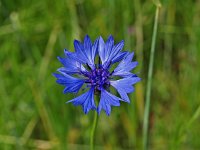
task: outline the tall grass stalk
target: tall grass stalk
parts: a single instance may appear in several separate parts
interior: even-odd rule
[[[184,136],[186,131],[189,130],[189,129],[194,122],[198,119],[199,116],[200,118],[200,104],[188,122],[181,128],[180,129],[179,133],[180,131],[179,135],[181,140]]]
[[[144,150],[147,150],[148,148],[148,131],[149,117],[150,105],[151,89],[152,79],[153,65],[154,61],[155,45],[157,32],[158,20],[160,5],[157,5],[155,16],[153,32],[152,39],[151,47],[150,58],[149,64],[148,77],[147,83],[146,96],[144,117],[143,128],[143,146]]]

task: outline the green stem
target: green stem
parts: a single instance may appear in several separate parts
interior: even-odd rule
[[[90,150],[94,150],[94,137],[97,125],[98,119],[98,115],[96,111],[95,111],[93,123],[91,130],[90,139]]]
[[[149,66],[148,74],[147,87],[146,92],[145,109],[144,115],[143,130],[143,149],[146,150],[148,149],[148,132],[149,116],[150,104],[151,90],[152,78],[153,66],[154,60],[155,46],[157,31],[158,21],[159,11],[159,7],[158,5],[156,11],[155,16],[153,32],[151,47],[150,59]]]

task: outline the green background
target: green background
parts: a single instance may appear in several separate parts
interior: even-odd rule
[[[82,40],[87,33],[93,41],[100,35],[105,39],[111,34],[114,36],[116,43],[123,39],[125,40],[125,46],[124,50],[134,51],[135,55],[134,59],[138,61],[140,65],[133,71],[143,78],[141,82],[136,84],[134,93],[130,95],[132,103],[128,104],[122,102],[120,107],[113,107],[111,115],[108,118],[103,111],[100,115],[95,138],[95,144],[98,149],[112,150],[119,149],[142,149],[142,129],[144,109],[145,93],[154,19],[156,7],[152,0],[67,0],[63,1],[59,0],[0,0],[0,149],[7,150],[15,149],[19,150],[32,149],[88,149],[90,132],[94,112],[90,111],[88,115],[84,115],[81,107],[75,107],[71,104],[64,104],[74,96],[69,94],[66,95],[62,94],[63,87],[55,83],[55,79],[52,75],[61,65],[56,57],[63,56],[63,49],[66,48],[73,51],[73,39]],[[162,6],[160,10],[155,53],[153,77],[149,126],[149,145],[151,149],[200,149],[200,66],[200,0],[161,0]]]

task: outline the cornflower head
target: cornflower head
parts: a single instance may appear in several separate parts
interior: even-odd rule
[[[74,40],[75,52],[71,52],[65,49],[64,52],[65,56],[64,58],[58,57],[58,60],[64,65],[57,70],[60,74],[55,73],[53,74],[57,79],[57,83],[65,86],[63,93],[73,93],[77,94],[84,85],[86,85],[87,92],[67,102],[67,103],[71,102],[76,106],[81,105],[85,114],[86,114],[91,110],[96,110],[99,115],[102,109],[103,109],[109,117],[111,110],[111,106],[120,106],[120,101],[130,102],[129,98],[127,94],[133,92],[134,88],[132,85],[141,80],[137,75],[130,72],[130,71],[137,66],[138,62],[136,61],[132,61],[134,54],[127,51],[121,51],[124,45],[124,41],[123,40],[115,45],[113,37],[110,35],[105,43],[101,36],[96,39],[94,43],[92,43],[90,37],[86,35],[82,44],[79,40]],[[111,86],[116,89],[120,96],[120,98],[110,93]],[[100,101],[98,102],[98,106],[96,106],[94,98],[95,93],[100,97]],[[119,63],[115,69],[112,69],[112,64]]]

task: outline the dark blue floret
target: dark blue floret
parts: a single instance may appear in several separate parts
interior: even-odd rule
[[[67,102],[67,103],[72,102],[76,106],[81,105],[85,114],[86,114],[91,110],[96,110],[99,115],[102,109],[106,112],[107,115],[110,115],[111,111],[111,106],[120,106],[120,101],[128,102],[129,104],[130,101],[127,94],[134,91],[133,84],[140,81],[139,77],[132,73],[130,71],[137,66],[138,62],[132,62],[133,57],[134,53],[132,53],[125,51],[121,51],[124,45],[124,40],[115,45],[114,42],[114,38],[110,35],[105,43],[102,37],[99,37],[93,44],[88,35],[86,35],[83,43],[77,40],[74,41],[75,52],[71,52],[65,49],[64,52],[65,54],[65,58],[58,57],[58,60],[64,65],[57,70],[61,74],[53,74],[57,79],[57,83],[65,86],[63,93],[78,93],[82,86],[85,84],[88,89],[87,92]],[[110,86],[112,86],[116,89],[119,94],[121,98],[118,97],[108,92],[110,90]],[[97,92],[100,99],[98,106],[95,105],[94,96]],[[112,71],[110,71],[111,65],[117,62],[119,62],[118,66]],[[116,76],[120,79],[114,80]],[[97,62],[96,57],[98,60]]]
[[[94,87],[95,90],[101,91],[102,88],[108,88],[110,86],[110,82],[109,80],[110,74],[108,70],[101,67],[100,68],[96,68],[92,70],[91,71],[87,76],[88,78],[87,83],[88,83],[92,86],[90,87]]]

